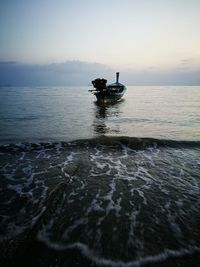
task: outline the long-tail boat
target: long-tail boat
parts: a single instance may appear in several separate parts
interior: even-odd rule
[[[97,100],[97,102],[102,103],[108,103],[115,102],[121,99],[127,89],[126,90],[126,86],[120,83],[119,82],[119,72],[117,72],[116,75],[116,82],[113,83],[106,86],[107,80],[102,78],[103,79],[98,78],[92,81],[93,87],[96,89],[92,90],[88,90],[91,91],[96,96]]]

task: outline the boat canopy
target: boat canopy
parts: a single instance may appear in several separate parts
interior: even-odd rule
[[[107,85],[107,89],[115,89],[113,88],[119,89],[123,89],[121,90],[125,89],[125,86],[123,84],[119,83],[119,72],[116,72],[116,82],[111,84]]]
[[[113,83],[108,85],[107,84],[107,88],[118,87],[125,87],[123,84],[119,83]]]
[[[98,78],[92,81],[93,87],[98,91],[108,90],[115,91],[120,91],[120,92],[124,90],[126,90],[126,88],[123,84],[119,83],[119,72],[117,72],[116,75],[116,82],[112,83],[108,85],[106,85],[107,81],[106,79],[102,78]]]
[[[122,92],[127,89],[126,88],[123,84],[122,84],[118,82],[113,83],[106,86],[107,90],[111,91],[115,91]]]

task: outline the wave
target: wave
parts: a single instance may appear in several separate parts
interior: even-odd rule
[[[46,244],[46,246],[56,251],[77,250],[86,258],[92,262],[92,266],[95,262],[94,266],[115,267],[140,267],[147,264],[154,264],[161,263],[161,264],[168,260],[172,258],[177,259],[175,258],[180,258],[182,257],[195,255],[195,254],[200,252],[200,247],[194,246],[189,246],[186,248],[182,248],[179,250],[165,249],[162,253],[154,255],[148,255],[141,257],[139,257],[133,260],[125,262],[123,261],[115,261],[111,259],[107,259],[102,257],[100,257],[91,249],[86,245],[82,243],[78,242],[72,244],[66,245],[59,245],[48,240],[43,238],[42,238],[39,234],[38,239]]]
[[[103,266],[123,267],[138,266],[153,262],[161,262],[173,257],[180,257],[200,251],[198,223],[199,219],[199,165],[200,141],[186,141],[164,140],[148,138],[116,137],[111,137],[78,140],[69,142],[33,143],[21,143],[4,145],[0,146],[0,158],[2,178],[2,188],[0,188],[1,210],[5,211],[1,224],[0,235],[0,241],[17,240],[20,236],[24,237],[24,243],[34,240],[41,241],[49,247],[58,251],[68,249],[76,249],[86,258],[90,259],[93,263]]]
[[[86,145],[91,147],[101,145],[109,146],[113,146],[121,148],[122,146],[126,146],[133,149],[142,149],[150,147],[160,147],[183,148],[200,148],[200,141],[176,140],[163,139],[145,138],[132,137],[122,136],[104,136],[95,138],[87,139],[81,139],[73,141],[65,142],[67,141],[53,142],[42,142],[30,143],[26,142],[5,144],[0,145],[0,152],[7,151],[13,149],[16,151],[33,150],[37,150],[42,147],[48,149],[54,149],[52,148],[58,149],[58,147],[63,148],[78,146],[84,146]]]

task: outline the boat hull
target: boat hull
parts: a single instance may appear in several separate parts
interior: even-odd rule
[[[97,100],[97,102],[103,103],[107,103],[116,102],[120,100],[123,96],[126,90],[126,86],[122,85],[124,84],[119,83],[119,72],[117,72],[116,75],[116,82],[106,85],[107,81],[108,80],[98,78],[92,81],[93,86],[95,89],[96,90],[92,90],[93,94],[96,96]]]
[[[101,92],[96,92],[95,95],[97,99],[97,102],[104,103],[110,103],[118,101],[123,97],[124,93],[125,92],[117,93]]]

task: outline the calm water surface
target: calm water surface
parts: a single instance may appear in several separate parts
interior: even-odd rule
[[[95,102],[95,97],[87,92],[87,87],[58,87],[42,88],[36,87],[16,88],[0,88],[0,142],[8,143],[22,141],[36,142],[41,141],[65,141],[89,138],[102,135],[142,137],[150,137],[166,139],[183,140],[200,140],[200,87],[169,87],[165,86],[161,87],[132,87],[130,86],[122,101],[114,105],[104,106],[98,106]]]

